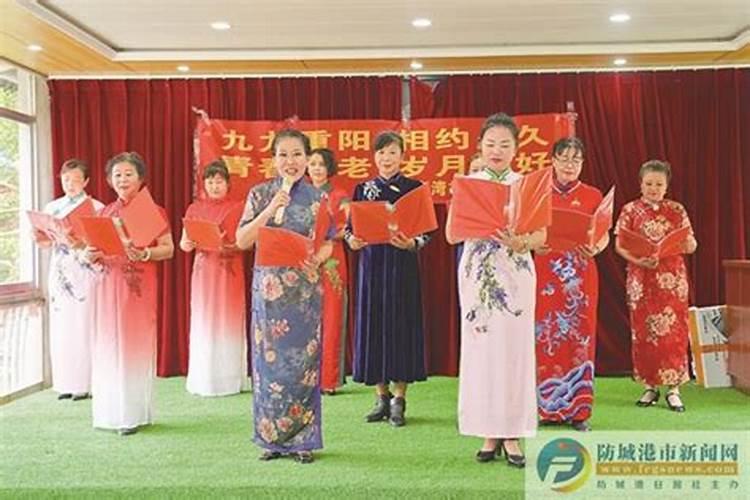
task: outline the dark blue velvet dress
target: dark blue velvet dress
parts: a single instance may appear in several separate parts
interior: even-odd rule
[[[379,383],[420,381],[426,379],[422,314],[421,291],[417,253],[429,240],[429,236],[421,235],[417,237],[417,251],[401,250],[389,244],[369,245],[359,251],[358,269],[355,302],[355,345],[353,375],[354,381],[372,385]],[[394,202],[410,191],[420,186],[421,182],[405,177],[399,173],[387,180],[379,177],[357,185],[352,201],[383,201]]]

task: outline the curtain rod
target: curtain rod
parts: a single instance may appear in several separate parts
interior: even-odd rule
[[[255,73],[242,74],[204,73],[187,74],[183,73],[170,73],[155,75],[110,74],[48,75],[49,80],[110,80],[114,79],[135,80],[191,79],[222,78],[220,79],[301,78],[332,77],[375,77],[398,76],[406,78],[413,76],[428,78],[455,75],[529,74],[570,73],[615,73],[638,72],[687,71],[733,69],[739,69],[750,68],[750,63],[722,65],[664,66],[619,67],[571,68],[518,69],[437,71],[381,72],[338,73],[316,73],[304,74],[270,73],[259,74]]]

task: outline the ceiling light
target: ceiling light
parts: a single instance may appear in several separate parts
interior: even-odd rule
[[[618,13],[616,13],[611,15],[609,18],[610,21],[614,23],[623,23],[629,21],[631,18],[629,14],[622,12]]]
[[[423,68],[423,64],[420,62],[415,60],[410,63],[410,65],[411,69],[415,70],[419,70]]]
[[[27,49],[34,52],[38,52],[43,50],[43,49],[40,45],[34,44],[32,44],[27,46]]]
[[[622,66],[626,64],[627,64],[627,59],[623,58],[617,58],[613,60],[613,64],[618,66]]]
[[[186,65],[180,65],[176,67],[177,70],[181,72],[188,72],[190,71],[190,67]]]
[[[228,22],[222,21],[211,22],[211,27],[212,29],[221,31],[226,30],[230,30],[231,26]]]
[[[416,28],[426,28],[431,26],[432,24],[431,20],[426,18],[416,18],[412,21],[412,25]]]

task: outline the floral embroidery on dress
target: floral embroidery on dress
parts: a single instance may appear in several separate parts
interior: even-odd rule
[[[472,277],[479,285],[478,304],[470,308],[466,313],[465,317],[468,321],[477,323],[473,329],[478,333],[487,333],[486,321],[490,313],[494,310],[503,311],[518,317],[524,312],[520,309],[512,307],[509,301],[509,295],[503,283],[508,283],[513,286],[512,277],[506,272],[495,265],[495,253],[503,250],[501,244],[492,240],[478,240],[467,250],[469,259],[465,269],[465,277]],[[527,270],[531,273],[531,268],[527,258],[520,256],[514,256],[512,250],[507,250],[517,270]]]
[[[329,258],[323,265],[323,270],[325,274],[332,286],[337,295],[341,295],[343,292],[343,282],[339,273],[338,268],[340,263],[337,259],[333,258]]]
[[[591,341],[590,337],[581,331],[581,321],[586,318],[585,313],[589,303],[586,295],[582,288],[583,284],[581,274],[587,269],[588,261],[582,258],[575,252],[565,252],[561,257],[550,261],[550,267],[557,281],[546,285],[556,288],[560,288],[565,298],[565,309],[548,312],[541,320],[536,321],[535,331],[537,344],[541,345],[546,355],[553,356],[561,345],[572,341],[581,346],[586,347]]]
[[[676,322],[676,316],[674,310],[668,306],[663,309],[662,313],[653,314],[646,317],[645,321],[648,333],[646,340],[656,345],[658,342],[658,338],[667,335],[670,331],[671,326]]]
[[[374,180],[369,180],[363,184],[362,190],[363,192],[363,197],[368,200],[372,201],[373,200],[379,199],[381,191],[377,184]]]

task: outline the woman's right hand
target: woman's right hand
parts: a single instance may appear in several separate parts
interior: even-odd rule
[[[273,197],[269,203],[268,208],[272,216],[276,213],[279,208],[289,206],[291,199],[290,194],[282,189],[280,189]]]
[[[185,252],[192,252],[196,247],[196,243],[191,240],[187,239],[182,239],[180,242],[180,248]]]
[[[95,247],[87,246],[82,253],[83,259],[92,264],[97,262],[104,257],[104,253],[96,248]]]
[[[355,236],[352,236],[346,240],[349,246],[353,251],[357,251],[365,247],[368,244],[363,240]]]

